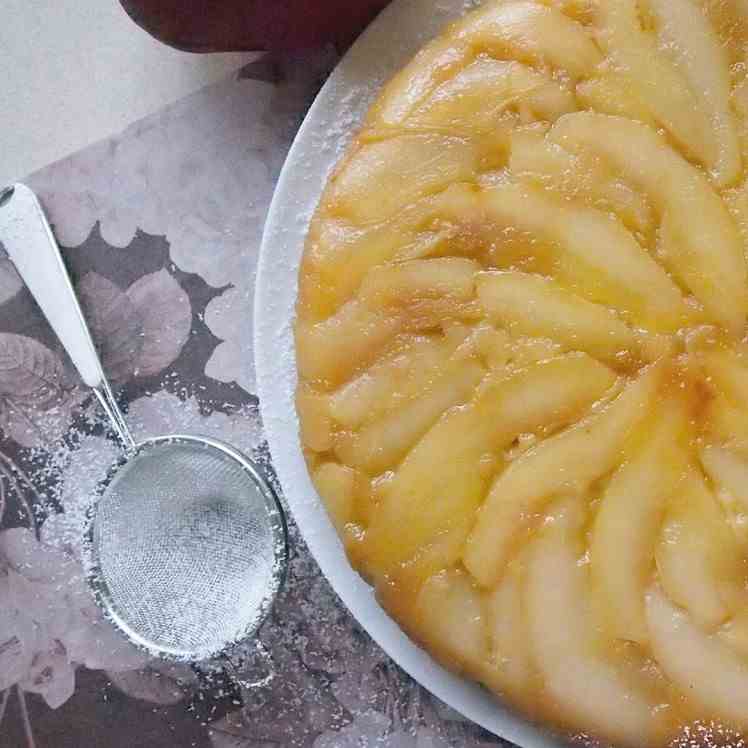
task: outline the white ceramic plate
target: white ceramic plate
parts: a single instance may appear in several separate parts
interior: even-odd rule
[[[289,153],[270,208],[261,249],[255,300],[255,357],[261,412],[273,462],[286,498],[304,538],[322,570],[346,606],[382,649],[413,677],[450,706],[487,729],[526,748],[558,748],[559,742],[502,706],[479,686],[446,671],[410,640],[378,604],[370,588],[350,566],[335,531],[310,480],[302,454],[294,402],[296,374],[292,327],[297,290],[297,275],[308,224],[330,172],[382,83],[399,69],[429,39],[436,35],[446,22],[464,13],[465,0],[397,0],[377,18],[337,67],[312,106]]]

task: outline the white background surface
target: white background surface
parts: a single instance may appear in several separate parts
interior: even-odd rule
[[[128,18],[116,0],[0,0],[0,185],[19,179],[39,168],[95,141],[119,131],[130,123],[240,67],[251,55],[194,55],[173,50],[155,41]]]

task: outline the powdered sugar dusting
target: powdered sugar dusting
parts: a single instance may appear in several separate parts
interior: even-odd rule
[[[719,723],[711,721],[708,722],[696,722],[685,727],[681,735],[673,741],[672,748],[745,748],[747,742],[737,732]]]

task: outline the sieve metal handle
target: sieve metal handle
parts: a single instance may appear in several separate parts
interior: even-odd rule
[[[24,282],[61,342],[85,384],[91,387],[108,416],[113,427],[126,449],[132,449],[135,445],[106,378],[87,325],[55,239],[43,210],[34,192],[24,184],[16,184],[0,191],[0,240]]]

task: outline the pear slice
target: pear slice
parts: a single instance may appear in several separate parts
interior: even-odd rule
[[[677,66],[689,83],[699,107],[707,116],[711,124],[712,137],[710,141],[711,156],[706,165],[713,173],[715,181],[723,187],[734,183],[740,175],[742,164],[736,121],[730,105],[731,86],[729,57],[724,45],[711,26],[707,17],[699,6],[691,0],[649,0],[649,7],[658,21],[658,33],[663,41],[662,46],[673,56]]]
[[[326,388],[339,386],[355,373],[358,368],[371,363],[381,350],[402,328],[402,321],[394,315],[388,316],[370,309],[358,299],[353,299],[341,307],[336,314],[319,323],[298,320],[295,329],[297,364],[301,378]]]
[[[358,225],[385,220],[415,200],[437,192],[456,182],[471,179],[476,170],[478,153],[476,144],[460,138],[429,133],[425,134],[405,134],[379,141],[362,144],[350,154],[332,177],[321,203],[330,215],[347,219]]]
[[[594,77],[580,82],[576,88],[577,97],[583,108],[590,109],[601,113],[626,117],[640,121],[650,126],[656,126],[656,122],[650,110],[637,91],[635,83],[631,79],[619,72],[606,71]]]
[[[503,449],[518,435],[549,423],[566,424],[576,419],[608,390],[616,380],[615,375],[605,366],[585,355],[574,354],[532,365],[507,377],[497,376],[484,383],[467,405],[448,410],[407,455],[383,490],[382,501],[367,534],[365,542],[367,557],[380,568],[389,569],[413,557],[421,546],[430,544],[439,534],[458,526],[465,537],[470,529],[475,511],[485,494],[488,478],[479,467],[486,456],[500,456]]]
[[[677,495],[673,496],[663,526],[661,538],[656,548],[655,555],[661,586],[669,598],[688,611],[693,619],[702,626],[713,629],[724,621],[738,608],[746,603],[744,557],[737,540],[715,498],[711,493],[700,471],[691,466],[685,476]]]
[[[452,38],[462,44],[468,44],[474,49],[487,52],[494,57],[509,56],[521,62],[533,65],[539,63],[549,65],[576,78],[588,76],[602,60],[602,56],[589,34],[582,25],[566,16],[556,8],[525,0],[488,3],[481,9],[456,24],[451,33]]]
[[[582,506],[579,498],[560,503],[550,514],[538,537],[528,549],[525,598],[526,613],[534,662],[542,675],[546,693],[552,702],[556,716],[561,721],[573,726],[585,724],[585,730],[596,737],[612,741],[617,745],[636,747],[657,744],[663,739],[663,721],[657,710],[657,702],[638,690],[598,653],[594,626],[589,606],[588,569],[580,563]]]
[[[647,645],[648,638],[644,607],[645,592],[655,571],[653,557],[658,534],[668,500],[681,479],[688,460],[687,444],[684,435],[688,433],[688,413],[682,398],[670,397],[662,405],[656,421],[631,459],[620,467],[606,487],[593,525],[590,548],[591,570],[594,587],[601,599],[608,627],[616,638]]]
[[[417,108],[410,114],[404,124],[406,128],[427,128],[454,133],[465,132],[490,132],[507,110],[520,110],[528,112],[533,118],[553,121],[563,114],[576,110],[574,95],[568,88],[547,75],[536,71],[518,62],[479,58],[439,87]]]
[[[486,371],[475,361],[458,361],[449,362],[441,376],[437,377],[414,399],[357,432],[346,432],[336,437],[334,449],[336,456],[343,462],[373,476],[377,475],[392,467],[402,458],[445,411],[468,400]]]
[[[584,351],[609,363],[619,363],[628,351],[636,355],[639,347],[637,336],[606,307],[592,303],[564,289],[552,280],[529,274],[509,271],[480,273],[477,278],[477,294],[482,307],[491,319],[506,326],[514,334],[552,338],[568,350]]]
[[[379,266],[367,275],[358,297],[347,302],[333,315],[318,323],[299,319],[296,328],[297,362],[301,376],[328,388],[339,386],[359,371],[369,366],[398,333],[406,331],[416,332],[433,329],[449,321],[477,316],[478,310],[473,304],[477,263],[463,258],[433,258]]]
[[[399,259],[404,245],[416,245],[435,235],[430,229],[435,221],[442,222],[445,230],[451,228],[457,221],[471,221],[478,205],[475,190],[461,182],[403,207],[397,214],[382,221],[361,226],[341,217],[318,216],[313,220],[307,239],[300,277],[299,304],[308,318],[320,321],[331,315],[354,296],[368,272],[380,264]]]
[[[598,39],[615,68],[629,79],[636,92],[659,123],[665,127],[682,148],[710,169],[716,168],[718,158],[717,135],[707,114],[698,106],[694,106],[694,92],[686,77],[676,64],[658,49],[658,41],[654,35],[641,27],[636,0],[601,0],[597,3],[596,24],[599,30]]]
[[[321,464],[313,475],[313,482],[318,493],[323,499],[327,511],[340,536],[344,531],[345,527],[356,519],[356,484],[360,477],[354,469],[331,462]]]
[[[613,469],[622,461],[624,444],[634,429],[646,419],[662,384],[664,369],[663,365],[655,364],[630,383],[619,396],[604,408],[566,430],[542,442],[512,462],[495,481],[477,516],[477,520],[468,538],[463,558],[466,567],[482,586],[491,587],[501,579],[506,564],[518,542],[539,519],[553,496],[566,491],[584,491],[595,480]]]
[[[480,592],[466,573],[458,569],[447,569],[428,578],[418,593],[416,603],[415,625],[411,627],[418,638],[426,643],[438,659],[449,664],[459,670],[467,670],[472,673],[480,672],[488,656],[488,645],[485,625],[483,619],[483,606]]]
[[[748,664],[731,651],[717,636],[707,634],[690,620],[688,616],[665,597],[660,589],[654,587],[648,592],[646,600],[647,619],[653,653],[668,677],[686,698],[731,725],[741,729],[748,729]]]
[[[528,692],[535,670],[528,639],[528,631],[523,598],[524,575],[523,564],[517,560],[510,565],[504,577],[495,589],[486,594],[484,606],[484,614],[488,635],[490,655],[490,664],[486,669],[484,676],[490,686],[516,699],[529,696]]]
[[[630,181],[650,195],[661,217],[664,241],[661,247],[664,261],[703,305],[711,320],[722,324],[736,335],[742,331],[748,307],[748,286],[746,282],[746,264],[738,230],[726,208],[706,177],[669,146],[662,136],[640,123],[632,120],[587,112],[581,112],[562,116],[547,134],[550,140],[573,152],[591,152],[608,161]]]
[[[573,154],[550,142],[538,128],[515,129],[510,136],[509,169],[513,175],[539,183],[547,190],[557,192],[573,201],[580,201],[589,206],[615,213],[629,230],[648,237],[653,231],[653,214],[648,198],[606,169],[597,160]]]
[[[402,69],[388,82],[367,114],[366,125],[373,128],[380,126],[391,127],[401,123],[414,108],[435,88],[441,83],[448,80],[474,57],[467,44],[459,44],[452,38],[448,36],[436,38],[420,50],[409,64]]]
[[[717,496],[720,501],[734,531],[744,547],[748,547],[748,460],[731,449],[715,445],[705,445],[700,452],[701,462],[707,474],[717,489]]]
[[[482,197],[487,217],[500,226],[511,226],[544,240],[549,245],[551,256],[546,261],[548,271],[575,292],[591,301],[613,307],[634,324],[654,331],[671,332],[678,329],[691,314],[678,288],[659,264],[646,251],[616,218],[599,210],[555,198],[542,188],[510,183],[486,189]],[[564,115],[558,123],[566,122],[571,115]]]
[[[452,356],[469,334],[469,328],[462,328],[450,336],[407,335],[401,337],[398,344],[386,355],[365,371],[332,394],[329,399],[329,417],[342,427],[348,429],[357,429],[380,418],[385,414],[416,396],[443,374]]]

